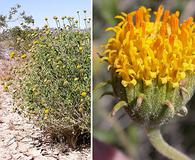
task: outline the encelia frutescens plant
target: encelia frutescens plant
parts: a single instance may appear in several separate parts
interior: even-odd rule
[[[51,28],[47,25],[40,31],[30,50],[28,55],[22,59],[26,59],[26,62],[18,68],[14,70],[17,82],[15,85],[15,99],[22,110],[26,110],[29,117],[36,119],[38,123],[42,126],[45,132],[51,136],[51,138],[59,140],[59,141],[64,139],[71,147],[76,147],[79,137],[86,134],[90,135],[90,56],[90,31],[78,29],[75,24],[67,26],[60,27],[58,17],[53,17],[59,27],[55,28]]]

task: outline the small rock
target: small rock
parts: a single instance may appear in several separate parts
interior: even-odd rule
[[[18,150],[23,153],[27,152],[28,150],[27,146],[25,145],[27,144],[22,143],[18,143]]]
[[[36,156],[41,155],[39,150],[34,149],[30,149],[28,152],[28,155],[31,155],[35,157]]]
[[[41,154],[44,156],[48,155],[50,154],[46,151],[43,151]]]
[[[35,145],[37,148],[41,147],[42,145],[42,143],[39,143]]]
[[[55,155],[59,155],[59,151],[54,151],[53,154]]]
[[[34,157],[30,156],[25,159],[27,160],[34,160]]]

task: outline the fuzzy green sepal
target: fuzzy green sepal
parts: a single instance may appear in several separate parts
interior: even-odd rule
[[[132,119],[139,123],[143,124],[147,126],[155,126],[162,125],[166,123],[170,120],[174,118],[183,108],[192,96],[194,91],[195,85],[195,76],[189,76],[181,82],[180,87],[174,88],[169,84],[162,84],[154,80],[151,86],[145,86],[141,79],[135,86],[131,85],[126,86],[128,87],[123,87],[121,83],[121,79],[115,75],[113,75],[113,86],[115,94],[122,100],[127,102],[128,106],[125,107],[126,112],[130,115]]]

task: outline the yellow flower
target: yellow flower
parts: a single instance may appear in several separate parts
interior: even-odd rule
[[[47,29],[48,27],[47,23],[45,26],[44,24],[44,28]]]
[[[65,79],[63,83],[64,86],[66,86],[70,83]]]
[[[83,51],[83,47],[79,47],[79,51],[82,52]]]
[[[36,39],[33,43],[34,45],[39,44],[39,41],[37,40]]]
[[[54,16],[53,19],[56,20],[59,18],[56,16]]]
[[[86,92],[82,92],[81,95],[81,96],[86,97],[87,93]]]
[[[8,85],[4,85],[3,87],[3,91],[6,92],[8,91]]]
[[[21,56],[22,59],[25,59],[27,56],[24,52]]]
[[[175,88],[179,86],[180,81],[189,75],[195,73],[195,26],[192,16],[180,24],[179,21],[179,12],[177,11],[172,14],[167,10],[164,11],[163,5],[159,7],[155,15],[155,21],[150,21],[150,9],[143,7],[141,7],[137,10],[128,14],[124,13],[115,17],[116,18],[121,20],[116,26],[108,28],[107,31],[114,31],[114,36],[110,38],[105,46],[105,50],[103,54],[103,60],[109,61],[109,69],[111,69],[119,75],[122,79],[122,83],[124,87],[128,86],[129,84],[136,85],[139,80],[143,81],[146,86],[151,85],[155,81],[164,84],[171,84]]]
[[[77,76],[75,79],[74,77],[74,81],[80,80],[79,79]]]
[[[47,30],[45,33],[48,35],[49,33],[50,35],[50,30]]]
[[[80,69],[82,67],[79,63],[76,67],[78,69]]]
[[[10,54],[10,59],[14,58],[15,54],[14,50],[13,52],[12,50]]]
[[[44,113],[47,114],[49,113],[49,109],[47,108],[45,108]]]

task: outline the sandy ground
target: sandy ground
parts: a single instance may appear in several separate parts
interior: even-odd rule
[[[17,113],[13,112],[14,107],[12,98],[10,94],[2,91],[2,86],[0,86],[0,160],[91,160],[90,153],[90,149],[85,149],[81,151],[72,151],[63,153],[56,148],[52,147],[47,143],[43,142],[42,138],[42,131],[26,118],[23,117]]]

